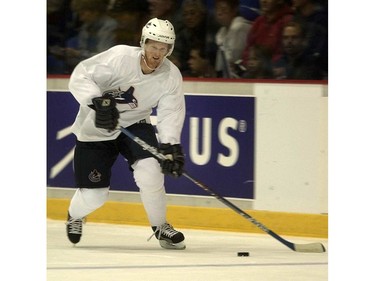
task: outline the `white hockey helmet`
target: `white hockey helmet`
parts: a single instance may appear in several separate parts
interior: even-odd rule
[[[140,44],[144,52],[144,46],[147,39],[149,39],[160,42],[170,44],[171,46],[166,56],[170,56],[174,48],[175,36],[174,28],[172,24],[167,20],[162,20],[157,18],[153,18],[146,23],[142,30],[142,34]]]

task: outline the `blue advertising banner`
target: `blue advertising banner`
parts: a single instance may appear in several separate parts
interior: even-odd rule
[[[222,196],[237,198],[254,199],[254,180],[255,98],[244,96],[225,96],[186,94],[186,104],[187,112],[181,141],[186,157],[186,171],[191,175],[208,186]],[[75,142],[75,136],[69,131],[78,110],[78,104],[72,95],[68,92],[47,92],[47,187],[75,187],[72,162]],[[139,191],[125,161],[120,155],[113,168],[111,186],[111,190],[130,191]],[[194,195],[207,195],[207,193],[187,179],[183,177],[177,179],[167,176],[165,182],[167,193]]]

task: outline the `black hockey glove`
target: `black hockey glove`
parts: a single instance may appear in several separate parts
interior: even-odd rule
[[[96,97],[92,99],[93,105],[88,106],[96,111],[95,121],[95,125],[96,127],[110,130],[114,130],[117,126],[118,123],[119,113],[116,107],[116,101],[113,97],[108,95],[104,95],[103,97]]]
[[[185,161],[183,151],[182,153],[182,148],[180,144],[176,144],[172,145],[169,143],[166,144],[161,144],[159,148],[159,152],[166,156],[168,159],[159,161],[162,169],[162,173],[171,175],[175,177],[179,177],[182,175]]]

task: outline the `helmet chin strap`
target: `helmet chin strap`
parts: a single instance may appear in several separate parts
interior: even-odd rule
[[[147,63],[144,55],[142,55],[142,58],[147,68],[152,71],[154,71],[158,68],[151,68]]]

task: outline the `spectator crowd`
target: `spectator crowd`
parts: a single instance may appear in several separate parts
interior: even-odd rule
[[[328,7],[327,0],[47,0],[47,74],[70,74],[78,62],[103,51],[113,46],[121,44],[139,46],[142,28],[147,21],[152,18],[168,19],[174,25],[176,36],[174,51],[169,58],[180,70],[184,77],[198,77],[262,79],[323,80],[328,79]]]

